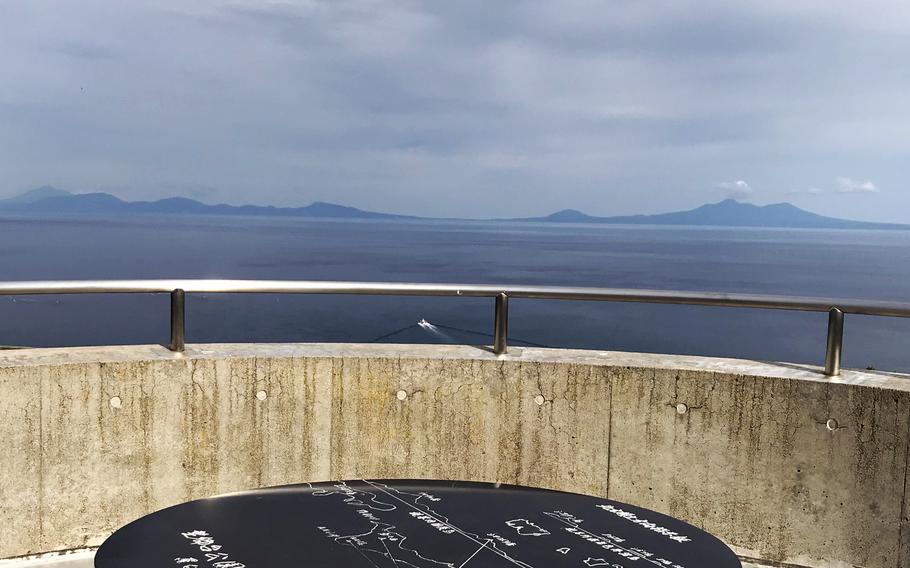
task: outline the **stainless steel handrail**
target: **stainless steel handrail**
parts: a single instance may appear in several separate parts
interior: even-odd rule
[[[170,349],[183,352],[185,340],[185,293],[246,293],[366,295],[484,297],[495,298],[493,351],[499,355],[507,352],[508,300],[512,298],[628,302],[827,312],[829,316],[825,366],[825,374],[832,376],[840,373],[844,314],[856,314],[898,317],[910,317],[910,303],[886,302],[869,302],[845,299],[685,291],[543,286],[366,282],[202,279],[174,279],[170,280],[112,280],[0,282],[0,295],[147,293],[171,293],[171,334]]]

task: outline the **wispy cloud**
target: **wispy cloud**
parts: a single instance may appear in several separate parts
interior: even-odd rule
[[[64,42],[52,46],[47,49],[74,58],[90,61],[112,60],[116,59],[121,55],[114,49],[106,46],[83,42]]]
[[[753,189],[745,180],[736,180],[734,181],[725,181],[717,184],[717,188],[726,192],[729,197],[745,199],[751,197],[754,193]]]
[[[836,180],[836,190],[841,193],[873,193],[879,191],[878,187],[870,180],[861,181],[846,177],[838,177]]]
[[[816,195],[824,193],[824,190],[821,188],[816,186],[812,186],[805,189],[794,189],[787,192],[792,195],[804,195],[802,194]]]

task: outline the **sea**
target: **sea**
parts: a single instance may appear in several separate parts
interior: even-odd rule
[[[0,218],[0,281],[89,279],[202,278],[282,279],[554,285],[774,294],[910,302],[910,231],[793,229],[481,222],[354,220],[244,217],[135,215],[116,218]],[[822,313],[623,303],[524,300],[510,301],[510,343],[515,346],[538,346],[731,357],[803,364],[823,363],[827,315]],[[187,342],[365,342],[490,344],[494,301],[476,298],[190,294],[187,299]],[[169,295],[107,295],[0,297],[0,346],[29,347],[167,343]],[[844,366],[910,373],[910,319],[847,315],[845,323]]]

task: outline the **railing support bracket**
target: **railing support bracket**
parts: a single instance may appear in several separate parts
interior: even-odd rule
[[[840,309],[836,307],[832,307],[829,312],[825,361],[825,375],[830,376],[837,376],[840,374],[841,362],[841,356],[843,340],[844,312]]]
[[[185,291],[182,289],[174,289],[170,295],[170,337],[169,350],[176,352],[183,352],[185,348]]]
[[[508,302],[509,298],[507,294],[503,292],[495,296],[494,327],[494,331],[493,352],[498,355],[506,354],[508,347],[507,343],[508,327]]]

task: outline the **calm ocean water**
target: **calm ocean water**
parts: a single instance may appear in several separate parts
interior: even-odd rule
[[[0,219],[0,280],[127,278],[240,278],[545,284],[744,292],[910,301],[910,231],[844,231],[526,224],[395,222],[203,217],[136,217],[120,219]],[[524,341],[549,346],[727,356],[819,364],[824,352],[826,314],[694,307],[516,300],[510,305],[513,345]],[[405,328],[384,341],[486,343],[492,326],[492,300],[458,298],[300,297],[265,295],[206,295],[187,298],[188,342],[306,341],[366,342]],[[0,297],[0,344],[27,346],[164,343],[168,334],[168,296]],[[845,366],[910,371],[910,320],[847,316],[844,360]],[[413,325],[422,318],[441,327],[442,336]]]

